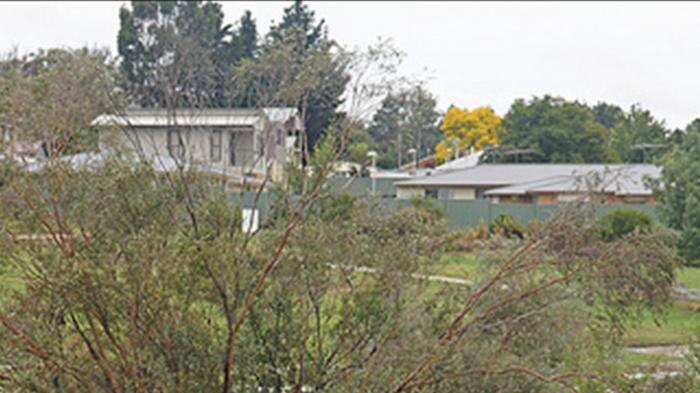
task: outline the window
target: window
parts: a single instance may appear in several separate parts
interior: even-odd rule
[[[429,189],[425,189],[425,197],[437,199],[438,197],[438,189],[436,188],[427,188]]]
[[[216,162],[221,161],[222,155],[222,130],[212,130],[210,136],[210,157],[211,161]]]
[[[235,135],[237,135],[233,132],[230,132],[229,144],[228,149],[229,147],[229,164],[232,166],[236,166],[236,148]]]
[[[185,151],[184,145],[179,131],[175,129],[169,129],[167,133],[167,146],[168,154],[172,157],[176,159],[180,160],[184,159]]]
[[[453,199],[453,196],[454,190],[450,188],[439,188],[437,191],[437,199],[442,200],[444,200]]]

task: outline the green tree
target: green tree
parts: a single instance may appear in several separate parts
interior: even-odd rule
[[[225,79],[231,66],[254,53],[257,36],[255,25],[249,12],[243,15],[237,30],[232,30],[230,25],[223,25],[223,14],[220,4],[211,2],[189,1],[162,2],[158,1],[133,1],[130,8],[125,6],[120,9],[120,27],[118,35],[118,52],[121,58],[121,69],[124,75],[123,85],[130,94],[133,102],[144,107],[174,107],[178,106],[197,107],[218,107],[227,105]]]
[[[671,151],[666,154],[662,160],[663,167],[660,179],[656,184],[656,192],[657,198],[661,204],[661,214],[665,224],[680,232],[679,246],[679,253],[689,264],[696,265],[700,264],[700,185],[697,180],[700,176],[700,129],[696,128],[697,121],[688,126],[682,144],[673,147]]]
[[[304,112],[306,132],[306,149],[311,151],[322,134],[326,132],[340,105],[343,101],[341,97],[349,80],[345,66],[333,52],[337,47],[336,43],[329,38],[327,28],[323,19],[317,22],[315,12],[300,0],[296,0],[293,5],[285,9],[281,21],[272,25],[261,51],[266,52],[278,51],[285,46],[288,59],[278,66],[285,68],[273,71],[288,74],[288,80],[308,78],[309,64],[314,64],[312,77],[317,81],[314,88],[305,95],[303,102],[294,102],[290,100],[284,100],[283,104],[296,106]],[[263,55],[259,61],[266,61],[267,57]]]
[[[619,106],[611,104],[604,102],[599,102],[591,108],[597,122],[607,129],[610,129],[617,125],[620,120],[624,115],[624,111]]]
[[[605,129],[596,119],[590,109],[584,104],[574,101],[568,101],[562,98],[549,96],[535,97],[530,100],[517,99],[511,106],[502,123],[504,130],[501,142],[503,146],[521,149],[531,149],[533,153],[524,155],[521,161],[536,162],[605,162],[610,160],[607,148],[607,142]]]
[[[664,152],[664,145],[669,144],[668,137],[669,133],[663,122],[655,119],[649,111],[642,108],[637,105],[633,105],[627,113],[622,113],[618,115],[616,123],[609,131],[609,140],[611,153],[615,161],[622,162],[651,162],[656,158],[660,157]]]
[[[376,112],[368,129],[373,138],[380,143],[380,153],[384,156],[392,157],[392,160],[383,160],[394,162],[396,166],[401,166],[405,161],[404,156],[409,148],[415,149],[419,157],[432,153],[434,147],[442,136],[438,128],[438,121],[439,115],[436,109],[436,98],[422,86],[418,85],[398,92],[391,92],[385,96]]]
[[[0,119],[10,136],[9,150],[11,155],[17,142],[43,142],[46,155],[56,155],[94,149],[96,148],[96,135],[89,124],[97,115],[106,111],[118,109],[122,104],[119,94],[115,93],[116,79],[116,69],[107,52],[84,48],[74,50],[57,49],[41,50],[23,57],[3,62],[0,66]]]

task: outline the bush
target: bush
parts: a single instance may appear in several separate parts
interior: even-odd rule
[[[411,197],[410,202],[411,206],[415,209],[426,212],[431,216],[439,220],[444,218],[444,211],[442,207],[434,200],[429,198],[419,197]]]
[[[493,221],[490,227],[490,232],[493,234],[503,236],[507,238],[517,237],[521,239],[524,239],[525,228],[513,218],[513,216],[507,214],[503,214],[496,217]]]
[[[652,226],[653,222],[652,218],[645,212],[637,209],[629,208],[620,208],[609,212],[599,218],[596,225],[599,235],[602,239],[610,241],[619,239],[631,233],[636,230],[643,232],[650,230]]]

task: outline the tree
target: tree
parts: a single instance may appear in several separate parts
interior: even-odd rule
[[[663,148],[668,142],[668,131],[665,127],[663,122],[654,118],[648,110],[643,109],[637,105],[633,105],[627,113],[619,113],[617,119],[616,124],[609,130],[610,134],[609,139],[611,153],[614,160],[618,162],[651,162],[656,158],[660,157],[664,152]]]
[[[419,85],[395,92],[390,92],[385,96],[373,117],[368,130],[376,141],[381,141],[380,148],[382,155],[392,157],[396,167],[400,167],[403,163],[403,156],[409,148],[415,149],[418,156],[429,154],[440,136],[437,128],[438,114],[436,110],[436,98],[420,84]]]
[[[471,111],[465,108],[464,109],[451,106],[445,115],[440,125],[440,130],[443,135],[443,140],[435,147],[436,157],[439,161],[443,161],[454,155],[454,142],[458,140],[459,148],[463,153],[473,149],[477,151],[481,150],[486,146],[498,144],[502,131],[501,124],[501,120],[490,107],[479,107],[475,108]]]
[[[147,391],[240,391],[261,390],[368,391],[516,391],[549,392],[595,382],[602,391],[616,376],[608,360],[623,327],[643,310],[660,310],[668,302],[675,264],[664,232],[650,231],[607,242],[598,239],[594,222],[581,205],[562,212],[522,241],[495,237],[479,257],[482,275],[470,286],[422,279],[442,268],[437,263],[447,241],[444,224],[431,209],[386,210],[381,205],[326,194],[321,205],[298,216],[298,230],[291,230],[287,218],[272,223],[253,235],[242,232],[240,213],[224,196],[190,171],[180,176],[161,175],[146,166],[113,161],[96,171],[72,171],[57,165],[35,179],[18,177],[13,188],[2,191],[0,267],[14,273],[21,286],[0,299],[0,356],[3,360],[0,383],[3,389],[114,392]],[[235,351],[230,353],[230,326],[239,327],[234,336]],[[322,143],[315,154],[326,154],[330,145]]]
[[[22,140],[26,142],[44,142],[45,153],[49,156],[94,149],[97,143],[96,136],[89,124],[98,114],[119,108],[122,103],[119,93],[115,91],[116,83],[116,72],[112,60],[105,51],[83,49],[73,50],[56,49],[42,50],[4,63],[0,72],[0,89],[5,90],[0,99],[0,118],[3,124],[7,124],[15,142]]]
[[[619,106],[611,104],[604,102],[599,102],[591,108],[597,122],[607,129],[612,129],[621,119],[625,114],[623,110]]]
[[[503,119],[504,132],[501,142],[502,146],[513,147],[520,149],[531,149],[533,153],[523,156],[523,161],[534,162],[605,162],[610,161],[610,155],[607,148],[607,141],[605,129],[596,119],[590,109],[582,103],[569,101],[557,97],[546,96],[535,97],[528,101],[519,99],[514,102]]]
[[[120,29],[118,35],[118,52],[121,58],[121,68],[124,75],[123,87],[131,94],[133,103],[145,107],[183,106],[188,107],[219,107],[228,105],[225,81],[232,66],[255,52],[257,37],[255,24],[249,12],[243,15],[237,30],[232,31],[230,25],[223,25],[223,15],[220,4],[211,2],[191,1],[161,2],[157,1],[133,1],[130,9],[124,6],[120,10]]]
[[[305,148],[311,151],[321,135],[326,132],[342,101],[341,97],[349,80],[346,70],[346,65],[335,52],[338,48],[337,44],[328,37],[328,32],[324,20],[316,21],[315,12],[300,0],[296,0],[292,6],[285,8],[281,22],[272,25],[261,50],[263,53],[258,61],[265,62],[270,58],[271,53],[283,51],[288,58],[272,72],[286,74],[289,81],[311,77],[316,80],[315,87],[305,95],[303,102],[296,102],[284,98],[280,104],[296,106],[304,112],[306,133]],[[310,64],[314,65],[311,72],[308,68]],[[257,97],[256,101],[264,101]]]
[[[678,246],[680,255],[685,259],[688,264],[695,265],[700,264],[700,185],[697,180],[700,176],[700,162],[698,158],[700,151],[700,130],[695,127],[696,120],[688,126],[681,144],[673,147],[662,159],[662,169],[661,176],[655,187],[656,196],[661,205],[661,214],[665,224],[671,228],[679,231],[680,235]]]

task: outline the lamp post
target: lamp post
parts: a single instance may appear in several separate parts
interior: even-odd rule
[[[370,150],[367,154],[367,155],[371,160],[371,166],[372,170],[371,172],[370,170],[371,186],[371,192],[374,194],[376,191],[376,181],[374,177],[372,172],[376,172],[376,158],[378,155],[376,151],[372,150]]]
[[[459,157],[460,153],[460,146],[459,142],[460,142],[458,138],[454,138],[452,141],[454,145],[455,149],[455,159],[456,161]]]
[[[412,148],[407,151],[407,152],[413,156],[413,168],[415,172],[417,169],[418,162],[417,161],[417,150],[414,148]]]

